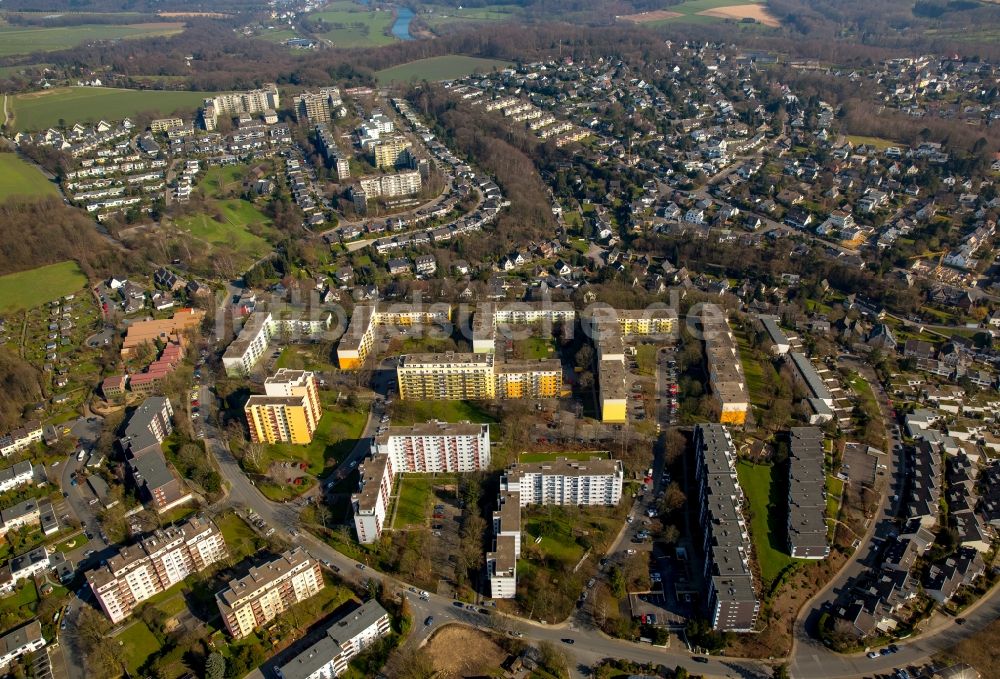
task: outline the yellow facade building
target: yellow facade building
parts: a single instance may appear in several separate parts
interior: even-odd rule
[[[537,360],[511,361],[496,365],[496,397],[503,399],[526,399],[559,398],[562,392],[562,365],[558,359],[541,359]]]
[[[283,369],[265,381],[265,395],[251,396],[244,407],[252,441],[271,444],[280,443],[307,444],[311,442],[322,413],[315,376],[312,372]]]
[[[494,359],[492,355],[446,352],[403,355],[397,365],[397,380],[401,399],[418,400],[491,400],[496,398],[496,382],[494,374]]]
[[[376,168],[381,169],[391,169],[399,165],[403,164],[403,158],[410,147],[410,142],[402,137],[392,137],[375,143],[372,148]]]

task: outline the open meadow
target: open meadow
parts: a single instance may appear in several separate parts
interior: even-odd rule
[[[678,5],[669,6],[669,10],[659,10],[616,17],[620,20],[650,26],[661,25],[668,22],[709,23],[721,20],[733,20],[752,19],[765,26],[776,26],[780,23],[770,14],[762,2],[751,1],[742,3],[737,0],[687,0]]]
[[[259,258],[271,250],[271,245],[262,237],[254,234],[250,229],[251,225],[256,225],[263,229],[270,223],[269,219],[252,204],[242,199],[231,199],[215,201],[221,220],[217,220],[215,216],[203,213],[179,218],[176,221],[177,226],[195,237],[213,245],[226,245],[254,260]]]
[[[97,41],[129,39],[175,35],[183,31],[185,24],[178,22],[152,22],[120,25],[104,24],[53,27],[9,25],[0,27],[0,56],[8,56],[47,51],[58,51]]]
[[[431,81],[450,80],[466,76],[477,72],[487,73],[495,69],[502,69],[511,66],[510,62],[457,55],[449,55],[424,59],[402,64],[376,72],[376,76],[380,84],[387,84],[393,82],[405,82],[426,80]]]
[[[68,261],[10,274],[0,277],[0,313],[37,307],[70,293],[78,292],[88,283],[76,262]]]
[[[323,10],[310,15],[311,20],[322,20],[329,29],[316,35],[330,42],[334,47],[345,48],[376,47],[394,43],[395,39],[388,32],[394,21],[394,14],[390,11],[378,11],[367,9],[363,6],[349,1],[340,1],[327,4]]]
[[[13,153],[0,153],[0,203],[14,196],[42,196],[57,195],[56,185],[49,181],[38,168]]]
[[[13,129],[19,131],[39,131],[59,125],[61,120],[70,125],[77,122],[92,123],[102,120],[112,121],[135,116],[140,112],[153,111],[165,116],[179,109],[196,110],[205,98],[213,93],[182,91],[137,90],[95,87],[67,87],[14,95],[13,100]]]

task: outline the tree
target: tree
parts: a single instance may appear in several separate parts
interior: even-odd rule
[[[682,507],[686,501],[686,496],[676,481],[669,484],[665,491],[663,499],[661,503],[661,509],[668,514],[672,513]]]
[[[565,653],[550,642],[544,641],[539,644],[540,660],[541,665],[551,674],[561,679],[569,677],[568,662]]]
[[[775,666],[772,673],[772,679],[790,679],[790,675],[789,670],[787,663],[782,663],[782,664]]]
[[[685,667],[681,666],[677,666],[674,671],[674,679],[688,679],[689,675],[688,671]]]
[[[224,679],[226,667],[225,659],[219,652],[213,652],[208,657],[206,661],[205,674],[206,679]]]

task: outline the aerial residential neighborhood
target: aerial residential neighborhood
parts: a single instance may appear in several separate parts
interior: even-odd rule
[[[0,160],[0,625],[0,676],[75,679],[132,677],[229,679],[662,677],[988,679],[1000,676],[1000,597],[996,588],[1000,534],[1000,194],[1000,56],[995,39],[1000,9],[988,2],[832,3],[799,0],[546,3],[388,3],[345,0],[196,4],[186,0],[115,3],[18,0],[0,9],[0,79],[4,108]]]

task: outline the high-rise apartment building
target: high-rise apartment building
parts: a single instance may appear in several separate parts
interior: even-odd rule
[[[389,198],[414,194],[420,192],[422,185],[422,180],[419,171],[408,171],[360,178],[359,184],[367,199],[370,200],[381,197]]]
[[[397,380],[401,399],[428,400],[489,400],[496,397],[496,382],[494,374],[494,357],[490,355],[447,352],[442,354],[411,354],[400,357],[397,367]]]
[[[321,89],[317,92],[305,92],[293,98],[293,110],[298,122],[307,122],[312,125],[327,123],[332,119],[334,110],[342,105],[342,101],[339,88],[334,87]]]
[[[312,558],[302,548],[296,548],[259,567],[251,567],[247,576],[229,581],[227,588],[216,595],[217,603],[226,628],[235,639],[243,638],[287,610],[292,606],[317,594],[325,585],[319,562]]]
[[[193,517],[183,524],[161,530],[147,536],[134,545],[123,547],[103,565],[85,573],[86,579],[102,609],[115,624],[127,618],[140,603],[212,564],[226,558],[228,553],[224,538],[213,522]]]
[[[283,369],[265,380],[265,395],[250,396],[245,406],[245,413],[249,427],[252,441],[272,444],[281,442],[306,445],[311,442],[322,413],[317,383],[314,373],[307,371]]]
[[[558,398],[562,391],[562,365],[559,359],[540,359],[534,360],[506,361],[495,365],[496,385],[495,392],[498,399],[529,399]]]
[[[522,507],[535,504],[550,505],[616,506],[621,499],[624,470],[621,460],[601,459],[596,458],[586,461],[573,461],[563,458],[548,462],[514,464],[506,470],[501,480],[501,489],[516,494]]]
[[[393,136],[375,142],[371,145],[375,167],[379,169],[390,169],[408,164],[411,144],[407,139],[401,136]]]
[[[205,99],[203,103],[202,118],[205,129],[211,131],[215,129],[219,115],[228,115],[232,116],[269,111],[276,111],[280,105],[280,98],[276,84],[271,84],[262,89],[219,95],[215,97]]]
[[[491,450],[488,425],[464,423],[451,424],[433,421],[410,426],[390,427],[387,432],[374,440],[371,450],[372,454],[359,468],[360,476],[359,490],[351,497],[359,543],[370,544],[378,539],[384,527],[389,500],[396,475],[402,473],[457,472],[479,471],[490,468]]]
[[[409,426],[392,426],[385,433],[375,438],[372,448],[373,455],[388,455],[392,460],[392,468],[397,473],[442,472],[467,472],[483,470],[489,468],[491,452],[488,425],[464,423],[452,424],[433,421]]]

